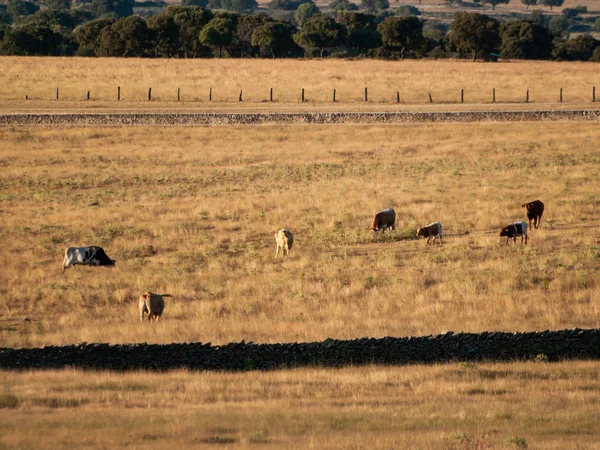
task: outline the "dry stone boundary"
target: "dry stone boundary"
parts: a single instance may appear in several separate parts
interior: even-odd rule
[[[215,347],[209,343],[139,344],[112,345],[101,343],[85,343],[63,346],[48,346],[41,348],[0,348],[0,370],[60,369],[68,367],[90,370],[130,371],[135,370],[166,371],[175,369],[232,371],[281,369],[306,366],[336,367],[367,364],[398,365],[459,362],[540,360],[551,361],[574,359],[600,359],[600,329],[574,329],[560,331],[520,332],[448,333],[420,337],[386,338],[366,338],[351,340],[338,340],[328,339],[321,342],[301,343],[263,344],[239,342]]]
[[[256,125],[263,124],[341,124],[364,123],[454,123],[485,122],[555,121],[600,121],[600,110],[548,110],[546,111],[503,111],[455,112],[327,112],[287,113],[105,113],[31,114],[0,114],[0,126],[170,126]]]

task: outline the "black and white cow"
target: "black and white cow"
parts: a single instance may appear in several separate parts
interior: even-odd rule
[[[111,266],[115,265],[115,260],[110,259],[102,248],[98,246],[88,246],[84,247],[69,247],[65,250],[65,254],[62,266],[63,270],[77,264],[99,266]]]
[[[418,228],[416,236],[418,237],[421,236],[427,238],[426,245],[430,244],[430,240],[433,236],[432,246],[434,244],[437,237],[441,238],[440,239],[440,245],[442,242],[442,226],[440,222],[434,222],[422,228]]]
[[[512,223],[505,227],[501,230],[500,235],[502,237],[506,236],[507,238],[506,244],[508,244],[509,239],[513,239],[516,245],[516,238],[521,235],[521,242],[527,244],[528,237],[527,230],[527,222],[523,221],[519,221],[521,222],[516,222]]]

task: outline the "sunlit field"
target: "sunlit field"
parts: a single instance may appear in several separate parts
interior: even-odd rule
[[[449,331],[521,331],[599,326],[599,207],[600,129],[596,123],[502,123],[498,124],[189,127],[149,128],[0,129],[1,197],[0,272],[0,346],[35,346],[81,342],[210,342],[220,344],[234,341],[285,342],[433,334]],[[526,217],[521,203],[539,198],[547,204],[540,229],[530,231],[529,246],[506,244],[498,235],[501,226]],[[100,244],[117,263],[115,268],[76,267],[60,271],[65,247]],[[159,324],[138,323],[137,299],[145,290],[171,294]],[[375,211],[392,206],[397,210],[397,231],[380,235],[368,232]],[[446,235],[442,245],[430,246],[414,238],[416,227],[440,220]],[[275,257],[274,233],[283,226],[292,230],[297,238],[289,258]]]
[[[164,374],[61,371],[3,373],[3,389],[0,393],[0,448],[142,448],[149,449],[214,448],[261,448],[468,449],[596,449],[600,433],[598,364],[589,362],[555,364],[531,363],[390,367],[347,368],[338,370],[310,369],[256,373],[194,373],[177,371]]]
[[[596,100],[600,102],[600,63],[586,63],[530,61],[508,61],[489,63],[449,60],[411,60],[399,61],[326,59],[322,60],[199,59],[191,60],[163,59],[0,57],[0,107],[4,112],[38,110],[78,110],[100,111],[108,109],[130,110],[153,109],[188,110],[243,109],[247,110],[305,108],[353,109],[362,108],[459,108],[465,105],[484,105],[498,109],[541,108],[593,107],[592,90],[595,85],[598,89]],[[117,87],[121,88],[121,100],[117,101]],[[303,87],[305,91],[305,103],[300,103]],[[368,88],[368,102],[364,101],[364,89]],[[148,101],[148,88],[152,88],[152,100]],[[461,89],[464,89],[464,104],[461,104]],[[561,87],[563,91],[563,103],[559,103]],[[334,89],[336,89],[336,103],[332,103]],[[496,103],[492,104],[494,88],[496,92]],[[524,103],[529,88],[529,104]],[[268,101],[273,88],[273,102]],[[180,101],[176,102],[179,87]],[[59,101],[55,99],[59,87]],[[212,88],[212,102],[208,98]],[[399,92],[401,103],[396,103]],[[240,90],[243,101],[239,102]]]

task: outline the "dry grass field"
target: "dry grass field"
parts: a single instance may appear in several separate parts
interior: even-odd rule
[[[309,448],[396,449],[597,449],[600,435],[600,387],[597,363],[580,362],[551,364],[539,363],[347,368],[338,370],[308,369],[262,373],[194,373],[177,371],[164,374],[140,373],[128,374],[64,371],[18,373],[4,373],[0,401],[0,448],[142,448],[147,449],[200,448],[305,449]]]
[[[532,61],[508,61],[497,63],[477,63],[447,60],[431,61],[421,60],[391,61],[369,60],[232,60],[202,59],[193,60],[94,58],[46,58],[0,57],[0,110],[4,112],[86,109],[90,111],[167,109],[171,110],[260,109],[288,110],[292,108],[325,108],[341,110],[351,108],[415,108],[460,109],[460,90],[465,89],[465,105],[484,105],[489,108],[520,109],[525,104],[526,90],[530,91],[530,107],[559,108],[589,108],[598,106],[591,103],[593,86],[597,87],[596,101],[600,101],[600,64]],[[364,102],[364,87],[369,91],[369,103]],[[305,88],[305,104],[300,103],[301,89]],[[269,102],[269,88],[273,88],[274,103]],[[332,89],[336,89],[337,104],[332,103]],[[148,88],[152,88],[152,101],[147,102]],[[117,86],[121,87],[121,101],[117,102]],[[396,92],[400,92],[402,103],[396,104]],[[177,88],[181,88],[181,102],[177,102]],[[496,91],[496,104],[491,104],[494,87]],[[562,87],[564,104],[558,103]],[[240,90],[243,90],[243,102],[238,102]],[[212,87],[213,102],[207,100]],[[433,104],[429,104],[428,92],[432,94]],[[55,100],[57,86],[60,100]],[[85,100],[89,90],[91,101]]]
[[[0,128],[0,347],[25,347],[92,342],[284,342],[434,334],[446,331],[518,331],[600,326],[599,154],[600,130],[596,122],[504,123],[305,126]],[[600,439],[598,362],[563,362],[554,364],[534,363],[316,369],[237,374],[173,372],[164,374],[63,371],[0,373],[0,448],[342,448],[473,449],[493,448],[594,449]],[[221,80],[232,95],[248,79],[257,93],[270,85],[295,89],[306,83],[325,93],[334,81],[346,92],[365,89],[364,72],[391,89],[399,78],[408,93],[426,92],[432,85],[449,94],[467,82],[487,90],[503,81],[514,102],[525,81],[550,92],[569,81],[581,87],[581,99],[596,81],[598,65],[542,63],[475,64],[443,62],[290,61],[234,66],[231,61],[181,61],[0,58],[0,109],[4,111],[207,109],[206,102],[178,104],[161,100],[161,89],[152,87],[160,102],[81,101],[82,91],[109,92],[118,82],[130,101],[150,83],[170,93],[178,88],[174,73],[200,91]],[[538,198],[547,204],[540,229],[531,231],[529,246],[507,245],[497,236],[501,226],[526,217],[521,203]],[[117,263],[115,268],[75,267],[60,271],[65,247],[100,244]],[[136,298],[146,290],[172,294],[158,324],[139,323]],[[398,230],[383,236],[367,232],[375,212],[390,205],[396,209]],[[417,226],[440,220],[446,235],[443,245],[431,246],[412,238]],[[275,258],[274,231],[288,226],[297,236],[291,256]],[[214,108],[263,109],[258,95],[240,105],[217,97]],[[54,102],[44,86],[61,83],[66,101]],[[298,105],[292,96],[273,107],[287,110]],[[43,100],[22,101],[24,90]],[[310,109],[332,107],[311,99]],[[373,88],[375,107],[386,106]],[[522,103],[504,103],[493,107],[520,108]],[[469,69],[461,80],[457,67]]]
[[[516,331],[600,326],[600,254],[598,226],[600,156],[597,147],[600,137],[598,123],[498,123],[494,124],[186,127],[36,129],[20,127],[0,129],[1,195],[0,274],[0,346],[33,346],[79,342],[166,342],[200,341],[218,344],[234,341],[279,342],[431,334],[447,331]],[[547,203],[541,229],[531,231],[529,246],[504,245],[497,233],[502,226],[526,216],[519,204],[538,198]],[[101,245],[117,263],[114,269],[76,266],[62,273],[61,263],[66,246]],[[138,323],[136,298],[146,290],[169,294],[163,322],[155,326]],[[397,210],[397,231],[379,236],[367,231],[375,212],[391,205]],[[447,235],[443,245],[426,247],[424,240],[411,240],[417,226],[440,220]],[[275,258],[274,232],[285,226],[297,235],[290,258]]]

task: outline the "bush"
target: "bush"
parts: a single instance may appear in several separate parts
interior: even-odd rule
[[[396,15],[401,16],[411,16],[409,15],[417,16],[421,14],[418,8],[415,7],[411,5],[402,5],[396,9]]]

